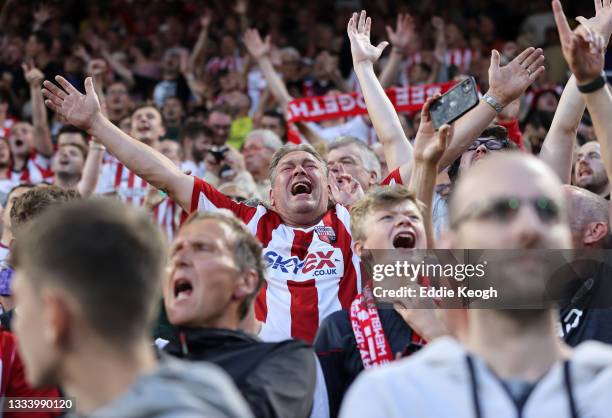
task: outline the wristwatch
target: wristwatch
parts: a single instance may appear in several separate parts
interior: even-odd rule
[[[504,108],[504,106],[500,103],[493,97],[488,94],[485,94],[482,99],[488,104],[498,113],[502,112]]]
[[[583,85],[577,85],[578,90],[583,94],[587,94],[595,92],[599,90],[605,86],[607,82],[605,72],[603,72],[600,76],[591,82],[587,84]]]

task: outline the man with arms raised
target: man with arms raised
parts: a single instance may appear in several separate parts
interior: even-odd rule
[[[19,308],[14,325],[29,382],[35,387],[45,384],[60,385],[67,396],[75,397],[76,413],[80,416],[141,418],[162,417],[251,417],[244,402],[225,374],[212,365],[188,365],[169,358],[157,359],[149,340],[149,331],[156,313],[165,258],[165,249],[158,230],[143,214],[112,200],[90,200],[67,204],[44,213],[18,235],[14,256],[16,272],[15,295]]]
[[[46,104],[67,122],[83,129],[101,141],[126,167],[158,189],[164,190],[187,211],[229,209],[245,223],[252,234],[256,235],[264,247],[264,258],[268,264],[268,278],[256,301],[257,318],[264,322],[260,336],[265,340],[281,340],[291,337],[312,342],[320,321],[332,312],[348,307],[360,288],[359,260],[353,253],[348,210],[343,206],[331,201],[328,190],[327,167],[320,155],[310,146],[284,147],[275,154],[270,167],[271,190],[269,207],[261,205],[253,207],[233,202],[204,181],[184,174],[175,164],[151,147],[126,135],[103,116],[91,77],[85,80],[86,95],[80,94],[65,78],[56,78],[62,89],[49,81],[44,82]]]

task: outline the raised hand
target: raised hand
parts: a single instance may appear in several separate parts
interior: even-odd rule
[[[256,59],[259,59],[269,54],[271,50],[271,44],[270,35],[268,35],[263,41],[257,29],[248,29],[245,33],[243,37],[243,42],[251,56]]]
[[[443,32],[445,28],[445,23],[443,19],[441,17],[437,16],[433,16],[431,20],[431,23],[434,29],[438,32]]]
[[[396,28],[394,32],[390,26],[386,26],[386,31],[392,46],[402,51],[407,47],[414,38],[415,30],[415,26],[413,18],[408,14],[399,14],[397,17]]]
[[[89,76],[96,77],[102,76],[106,71],[107,70],[107,66],[105,61],[101,59],[94,59],[89,62],[87,66],[87,73]]]
[[[354,13],[348,24],[347,30],[351,45],[351,50],[354,66],[362,62],[375,62],[380,56],[385,48],[388,44],[388,42],[382,42],[375,48],[370,42],[371,19],[368,16],[366,19],[366,12],[362,11],[360,15]]]
[[[436,99],[440,97],[440,94],[437,94],[427,100],[421,110],[421,120],[414,144],[414,159],[424,161],[437,165],[451,140],[454,132],[452,126],[446,125],[442,126],[438,132],[435,131],[431,117],[430,111],[430,107]]]
[[[603,37],[606,45],[608,45],[612,32],[612,1],[608,0],[594,0],[596,13],[594,17],[587,19],[581,16],[577,17],[576,20],[583,25],[595,31]]]
[[[40,86],[44,79],[44,74],[37,68],[31,63],[23,63],[22,66],[24,77],[27,83],[31,86]]]
[[[559,0],[553,0],[553,7],[554,17],[558,30],[563,53],[567,62],[579,85],[587,84],[596,79],[601,75],[604,67],[604,50],[606,42],[602,36],[586,26],[581,25],[573,33],[570,28]]]
[[[329,185],[331,194],[335,202],[345,206],[349,206],[361,199],[364,195],[364,191],[359,182],[349,174],[344,171],[341,164],[336,172],[330,171],[329,178]]]
[[[86,95],[82,94],[64,78],[56,75],[55,79],[61,87],[57,86],[50,81],[44,80],[42,92],[45,99],[45,104],[58,115],[63,122],[77,127],[86,131],[88,131],[97,117],[101,114],[101,109],[97,94],[95,93],[93,81],[91,77],[86,78],[85,83]]]
[[[48,5],[42,4],[33,12],[33,17],[36,22],[41,25],[45,23],[50,19],[51,19],[53,12],[51,8]]]
[[[525,50],[507,65],[502,67],[500,65],[500,55],[497,50],[493,50],[491,58],[491,62],[489,70],[489,94],[501,103],[504,107],[520,97],[527,88],[543,73],[545,69],[543,65],[545,59],[542,48],[537,49],[530,47]]]
[[[209,27],[212,20],[212,16],[210,10],[206,9],[200,19],[200,23],[203,29]]]
[[[248,7],[248,0],[237,0],[237,1],[234,7],[234,10],[236,13],[241,15],[246,14]]]

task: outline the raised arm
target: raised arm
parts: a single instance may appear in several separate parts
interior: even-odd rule
[[[92,195],[96,189],[100,174],[105,151],[105,147],[94,139],[90,142],[89,150],[85,162],[82,175],[77,187],[78,192],[84,197]]]
[[[492,53],[489,71],[489,89],[486,93],[503,107],[518,99],[525,91],[540,75],[544,70],[543,64],[544,58],[542,49],[527,48],[506,66],[500,67],[500,54],[495,49]],[[476,107],[455,122],[455,130],[453,138],[447,150],[440,161],[439,169],[442,170],[452,164],[493,121],[497,113],[493,107],[483,100]]]
[[[257,29],[248,29],[243,36],[243,41],[250,55],[255,59],[267,82],[269,91],[281,107],[283,112],[286,113],[288,104],[293,98],[289,93],[285,84],[275,70],[271,60],[270,61],[271,42],[269,34],[263,41]],[[324,146],[326,141],[305,123],[297,122],[296,125],[299,130],[312,145]]]
[[[540,157],[554,169],[564,183],[570,183],[573,151],[578,128],[585,108],[585,102],[576,85],[576,80],[573,75],[566,85],[557,108],[551,127],[542,146]],[[582,17],[576,18],[580,23],[596,32],[602,37],[608,45],[612,31],[612,3],[606,1],[604,5],[600,0],[595,0],[596,15],[589,19]]]
[[[402,62],[404,58],[406,48],[414,38],[414,31],[415,27],[413,19],[409,14],[398,14],[395,31],[390,26],[386,26],[387,35],[392,46],[392,49],[385,66],[379,78],[380,83],[383,88],[387,88],[391,86],[397,81]]]
[[[42,72],[31,64],[23,64],[22,66],[25,78],[29,85],[32,108],[33,131],[34,147],[38,153],[46,157],[51,157],[54,152],[51,136],[48,123],[47,110],[44,104],[43,96],[41,92],[41,87],[44,77]]]
[[[88,77],[85,81],[86,95],[79,93],[67,80],[60,76],[55,77],[61,88],[49,81],[43,83],[43,94],[46,99],[45,104],[54,111],[66,123],[78,127],[94,137],[108,148],[109,152],[119,159],[126,167],[155,187],[165,191],[186,210],[190,210],[194,179],[183,173],[174,163],[159,152],[124,133],[102,115],[98,98],[95,92],[92,79]]]
[[[410,164],[412,160],[412,147],[406,137],[397,114],[392,104],[375,75],[373,63],[379,58],[388,43],[384,42],[375,47],[370,43],[370,32],[371,20],[363,10],[360,15],[355,12],[349,21],[347,30],[350,41],[354,68],[362,90],[368,112],[379,140],[383,145],[385,158],[390,171],[404,164]]]
[[[207,12],[200,18],[201,29],[197,40],[191,53],[189,57],[188,66],[188,73],[193,74],[198,63],[201,59],[204,53],[208,38],[209,25],[211,21],[211,17],[209,12]]]
[[[612,117],[612,95],[602,74],[605,60],[604,54],[607,41],[603,36],[583,24],[572,32],[568,24],[559,0],[553,0],[553,11],[558,30],[564,56],[575,77],[578,88],[581,92],[592,119],[595,132],[601,147],[601,153],[608,176],[612,176]],[[604,7],[600,1],[596,0],[595,3],[597,11]]]
[[[435,243],[435,237],[432,218],[433,204],[439,162],[449,143],[452,138],[453,132],[452,126],[446,125],[442,126],[437,133],[433,126],[429,109],[436,97],[427,100],[421,111],[421,122],[415,139],[414,150],[414,165],[412,174],[408,185],[408,189],[414,191],[417,199],[426,205],[426,210],[423,214],[425,227],[428,243],[428,248],[432,249],[436,248]]]

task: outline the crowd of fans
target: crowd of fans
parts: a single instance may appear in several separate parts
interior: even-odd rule
[[[612,171],[612,94],[607,83],[605,57],[612,30],[612,0],[561,6],[560,0],[499,2],[492,0],[405,2],[238,0],[231,2],[174,1],[38,2],[5,0],[0,13],[0,202],[2,206],[0,250],[0,417],[51,417],[63,414],[12,403],[16,398],[75,399],[74,416],[109,417],[359,417],[612,416],[609,389],[612,383],[612,272],[606,262],[586,263],[574,272],[582,285],[561,309],[443,309],[431,302],[399,300],[382,310],[364,266],[376,249],[411,254],[426,249],[608,250],[612,245],[609,175]],[[460,118],[435,130],[430,110],[442,91],[473,76],[482,100]],[[533,258],[517,259],[503,286],[513,300],[531,300],[545,278]],[[399,91],[410,91],[410,111],[397,111]],[[363,113],[341,104],[350,96],[363,103]],[[311,105],[310,117],[296,116]]]

